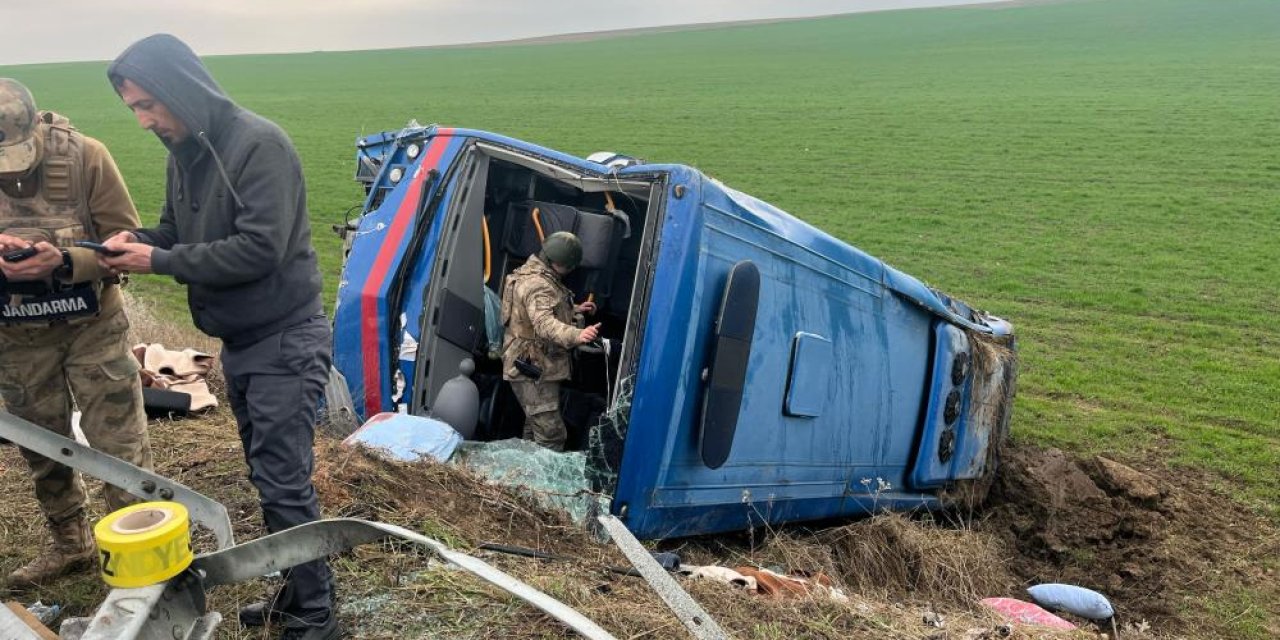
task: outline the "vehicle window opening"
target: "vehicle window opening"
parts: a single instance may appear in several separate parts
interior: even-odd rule
[[[477,152],[485,168],[469,176],[470,199],[462,188],[450,214],[456,217],[447,224],[432,290],[423,302],[437,312],[447,299],[453,309],[466,310],[468,317],[450,321],[451,309],[440,313],[440,328],[422,331],[427,338],[419,348],[419,359],[445,360],[431,379],[420,372],[412,413],[430,413],[430,403],[446,381],[459,373],[453,363],[470,356],[476,366],[471,378],[476,384],[481,400],[476,438],[487,441],[521,437],[525,416],[508,383],[502,381],[500,305],[504,279],[540,249],[542,239],[557,231],[571,231],[584,242],[583,263],[564,280],[576,304],[590,300],[597,305],[597,312],[583,320],[587,324],[601,323],[601,336],[609,341],[609,350],[590,344],[574,351],[572,378],[561,385],[561,413],[569,433],[566,450],[585,451],[591,448],[592,426],[600,424],[614,396],[629,408],[626,375],[619,375],[627,326],[635,326],[631,297],[642,263],[643,232],[650,214],[652,184],[636,180],[576,179],[515,158],[496,157]],[[612,416],[607,435],[595,434],[597,449],[608,450],[615,471],[625,433],[625,417]],[[477,265],[474,274],[464,268],[446,269],[452,263]]]

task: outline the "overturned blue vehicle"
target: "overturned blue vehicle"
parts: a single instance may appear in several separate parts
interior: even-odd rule
[[[1007,434],[1016,376],[1016,349],[1011,324],[960,302],[762,201],[731,189],[688,166],[644,163],[608,153],[584,159],[479,130],[412,126],[359,139],[356,178],[367,187],[363,210],[345,226],[347,250],[335,315],[335,365],[345,378],[361,418],[396,409],[430,416],[460,377],[474,383],[477,398],[456,429],[475,441],[519,437],[524,417],[499,369],[500,325],[496,318],[502,279],[538,249],[543,236],[565,229],[583,238],[585,259],[567,282],[578,300],[595,300],[607,347],[581,348],[562,401],[572,449],[583,451],[594,488],[609,496],[609,509],[640,538],[665,538],[893,510],[932,509],[982,497],[996,470],[1000,446]]]

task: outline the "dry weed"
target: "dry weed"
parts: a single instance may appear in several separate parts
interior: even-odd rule
[[[927,521],[912,520],[901,514],[883,514],[859,522],[820,533],[816,538],[830,548],[837,573],[848,587],[858,592],[882,594],[889,597],[914,599],[966,608],[982,598],[1014,592],[1019,582],[1005,568],[1008,561],[994,537],[975,532],[942,527]]]

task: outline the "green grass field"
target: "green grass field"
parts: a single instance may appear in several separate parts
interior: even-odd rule
[[[403,125],[409,119],[493,130],[582,155],[607,148],[657,161],[693,164],[724,182],[763,198],[951,293],[1014,321],[1024,362],[1014,426],[1016,437],[1133,459],[1159,457],[1214,470],[1237,495],[1275,516],[1280,508],[1280,333],[1275,328],[1280,277],[1280,4],[1270,0],[1077,0],[1017,6],[906,11],[714,30],[664,33],[593,42],[483,48],[225,57],[208,60],[215,74],[236,100],[281,124],[295,139],[306,168],[315,234],[331,300],[339,267],[339,244],[329,227],[360,199],[351,161],[355,136]],[[154,221],[162,191],[164,148],[121,107],[104,76],[105,62],[0,68],[30,85],[42,107],[59,110],[113,150],[146,220]],[[134,288],[181,309],[181,289],[159,279],[139,279]]]

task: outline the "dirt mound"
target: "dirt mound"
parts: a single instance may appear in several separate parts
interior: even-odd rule
[[[997,537],[1013,556],[1007,567],[1026,583],[1061,582],[1081,585],[1105,593],[1117,608],[1119,619],[1134,622],[1147,621],[1159,632],[1208,637],[1234,637],[1232,629],[1213,629],[1225,616],[1209,614],[1217,607],[1258,594],[1264,604],[1259,608],[1238,601],[1242,614],[1261,619],[1259,625],[1273,624],[1280,607],[1280,594],[1274,575],[1276,558],[1280,556],[1280,539],[1273,524],[1211,488],[1211,479],[1195,472],[1157,467],[1140,470],[1103,457],[1079,459],[1059,451],[1017,447],[1006,451],[1003,468],[983,519],[975,525],[976,530]]]

